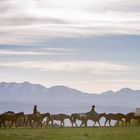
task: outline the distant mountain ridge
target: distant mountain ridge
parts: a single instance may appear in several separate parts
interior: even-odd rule
[[[65,112],[69,113],[74,112],[85,111],[89,110],[92,104],[96,104],[97,111],[102,112],[125,112],[132,111],[135,107],[139,107],[140,105],[140,90],[134,90],[127,88],[120,89],[120,90],[116,92],[110,91],[104,92],[100,94],[90,94],[74,89],[64,86],[56,86],[48,88],[43,86],[39,84],[34,84],[27,82],[20,83],[10,82],[9,83],[5,82],[1,82],[0,85],[0,110],[1,112],[5,110],[26,110],[24,111],[30,112],[31,109],[34,104],[37,104],[40,108],[40,110],[45,111],[47,110],[51,112]]]

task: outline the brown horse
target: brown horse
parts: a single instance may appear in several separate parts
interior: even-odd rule
[[[35,122],[33,123],[37,122],[36,128],[38,126],[40,122],[41,116],[40,112],[36,112],[38,113],[28,114],[26,114],[25,117],[25,128],[29,122],[29,124],[32,128],[33,126],[32,122]]]
[[[60,121],[60,126],[63,127],[65,123],[64,122],[65,119],[69,119],[71,122],[71,116],[64,114],[60,113],[62,114],[52,114],[51,113],[50,118],[47,123],[45,127],[46,127],[50,120],[51,122],[52,128],[53,126],[53,124],[54,120],[59,121]]]
[[[28,114],[24,115],[26,116],[25,126],[27,126],[28,122],[32,128],[33,126],[32,122],[37,123],[36,125],[36,129],[39,125],[42,127],[42,122],[45,117],[49,118],[50,120],[50,113],[45,113],[41,114],[39,112],[32,114]]]
[[[125,117],[125,126],[126,126],[128,122],[131,127],[131,120],[133,119],[138,121],[138,125],[140,125],[140,116],[137,115],[133,112],[129,112],[131,113],[127,113]]]
[[[14,122],[15,123],[15,127],[17,127],[17,122],[18,118],[23,117],[24,117],[24,113],[23,112],[15,113],[13,114],[8,112],[7,114],[7,112],[0,115],[0,121],[1,119],[0,124],[0,128],[2,123],[6,129],[5,121],[10,121],[11,122],[11,126],[10,124],[9,128],[13,126]]]
[[[47,120],[50,120],[50,113],[42,113],[44,114],[40,114],[40,117],[39,122],[42,128],[42,123],[43,119],[47,117]],[[47,121],[47,123],[48,123],[48,122]]]
[[[125,125],[126,127],[127,123],[131,126],[131,120],[134,119],[135,115],[135,113],[133,112],[129,112],[131,113],[127,113],[125,116]]]
[[[71,114],[71,119],[72,127],[73,127],[75,123],[76,127],[78,126],[76,122],[78,120],[82,121],[81,125],[79,126],[85,125],[83,126],[87,126],[87,117],[85,113],[75,113]]]
[[[138,125],[140,125],[140,116],[135,116],[134,119],[138,121]]]
[[[102,117],[106,114],[104,113],[99,114],[95,112],[88,112],[86,113],[87,119],[87,121],[90,120],[94,121],[93,128],[95,125],[97,121],[99,125],[100,126],[101,126],[100,121],[101,117]]]
[[[105,112],[104,116],[106,120],[104,126],[106,126],[106,123],[109,122],[110,127],[111,125],[111,120],[116,120],[117,122],[117,127],[120,120],[121,123],[122,121],[122,127],[123,125],[123,118],[125,118],[125,115],[121,113],[111,114],[113,113],[106,114]]]

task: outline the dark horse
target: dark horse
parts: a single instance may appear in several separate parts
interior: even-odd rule
[[[14,122],[15,123],[15,127],[17,127],[17,122],[18,118],[23,117],[24,117],[24,112],[14,113],[4,112],[6,113],[1,114],[0,117],[0,128],[2,123],[6,129],[5,121],[10,121],[11,122],[11,126],[10,124],[9,128],[13,126]]]
[[[133,119],[138,121],[138,125],[140,125],[140,116],[135,114],[134,112],[129,112],[131,113],[127,113],[125,119],[125,125],[126,127],[127,123],[131,126],[131,120]]]
[[[131,126],[131,120],[134,119],[135,115],[135,113],[133,112],[129,112],[131,113],[127,113],[125,116],[125,125],[126,127],[127,123]]]
[[[117,127],[120,120],[121,123],[122,121],[122,127],[123,125],[123,118],[125,118],[125,115],[121,113],[115,113],[117,114],[108,113],[110,114],[105,114],[104,116],[106,120],[105,121],[104,127],[105,125],[106,127],[106,123],[109,122],[110,127],[111,125],[111,120],[116,120],[117,122]]]
[[[78,120],[82,121],[81,125],[79,126],[85,125],[83,126],[87,126],[87,117],[85,113],[74,113],[72,114],[71,115],[71,119],[72,127],[73,127],[75,123],[76,128],[78,126],[76,122]]]
[[[53,123],[56,119],[56,121],[60,121],[60,126],[63,127],[65,123],[64,122],[65,119],[69,119],[71,122],[71,116],[68,116],[70,115],[59,113],[61,114],[52,114],[50,115],[50,119],[48,119],[46,125],[50,122],[48,121],[51,121],[51,124],[53,128]],[[46,127],[46,126],[45,125],[45,127]]]
[[[100,127],[101,126],[100,121],[101,117],[102,117],[106,114],[104,113],[99,114],[96,112],[88,112],[86,113],[87,119],[87,121],[90,120],[94,121],[93,128],[95,125],[97,121]]]
[[[38,112],[36,113],[30,114],[26,114],[25,117],[25,126],[26,126],[28,122],[32,128],[33,126],[32,122],[34,123],[38,123],[36,125],[37,128],[40,124],[42,128],[42,122],[45,117],[49,118],[50,120],[50,113],[47,113],[41,114]]]
[[[25,126],[27,126],[28,122],[32,128],[33,126],[32,122],[38,122],[39,125],[40,115],[40,113],[38,112],[36,113],[30,114],[26,114],[25,117]],[[36,125],[36,127],[37,127],[37,126]]]

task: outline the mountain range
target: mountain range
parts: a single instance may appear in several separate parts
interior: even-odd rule
[[[27,113],[31,113],[33,108],[33,105],[38,105],[38,109],[40,112],[61,113],[66,113],[70,114],[76,112],[86,112],[90,110],[93,104],[97,107],[95,108],[97,112],[107,112],[105,113],[112,112],[118,112],[125,113],[133,111],[136,107],[140,107],[140,90],[135,90],[127,88],[120,89],[120,90],[116,92],[110,91],[104,92],[100,94],[98,94],[92,93],[94,94],[85,93],[81,91],[64,86],[54,86],[50,88],[45,87],[39,84],[34,84],[27,82],[19,83],[11,82],[9,83],[5,82],[1,82],[0,85],[0,112],[2,112],[10,110],[17,112],[19,111],[23,111]]]

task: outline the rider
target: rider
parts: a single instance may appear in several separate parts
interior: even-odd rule
[[[91,112],[95,112],[95,105],[92,105],[92,107]]]
[[[38,113],[37,109],[37,105],[34,105],[33,111],[33,115],[34,114]]]

